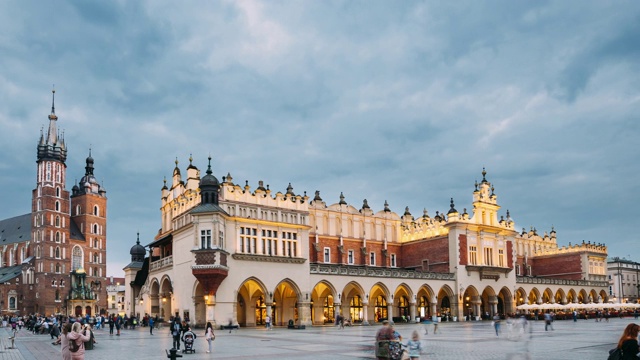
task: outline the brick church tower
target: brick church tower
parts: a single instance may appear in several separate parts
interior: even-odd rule
[[[107,204],[106,191],[94,178],[94,161],[90,153],[86,161],[85,174],[78,184],[74,185],[71,194],[66,189],[66,167],[67,149],[64,139],[57,129],[57,118],[53,100],[47,133],[41,135],[37,148],[37,182],[32,194],[32,240],[35,245],[33,264],[35,272],[35,293],[31,301],[25,299],[24,304],[27,309],[44,314],[61,313],[72,315],[95,315],[107,308],[106,289],[106,218]],[[82,282],[74,281],[78,276],[82,278]]]

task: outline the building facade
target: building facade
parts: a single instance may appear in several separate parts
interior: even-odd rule
[[[120,315],[124,316],[125,314],[124,310],[125,306],[125,289],[124,278],[119,278],[109,277],[106,287],[107,301],[107,313],[110,315]]]
[[[85,173],[71,191],[67,191],[67,145],[58,130],[54,102],[52,106],[47,133],[42,132],[37,147],[36,187],[32,193],[32,208],[30,213],[0,221],[0,308],[5,312],[26,314],[31,313],[51,314],[92,315],[106,309],[106,294],[103,285],[106,278],[106,218],[107,204],[106,191],[96,180],[94,174],[94,161],[90,154],[86,160]]]
[[[285,192],[274,192],[260,180],[253,191],[248,183],[237,185],[229,173],[220,181],[213,175],[210,157],[208,168],[203,178],[190,158],[185,182],[176,161],[170,188],[166,182],[161,191],[160,229],[154,240],[143,247],[139,241],[131,250],[132,262],[125,269],[127,314],[156,315],[165,319],[176,314],[200,327],[209,321],[219,324],[262,325],[268,313],[275,325],[285,325],[292,321],[300,326],[333,322],[338,314],[364,324],[395,318],[415,321],[418,317],[449,316],[453,319],[516,312],[516,306],[525,303],[583,303],[609,301],[606,266],[607,246],[593,243],[558,247],[555,230],[539,235],[536,229],[516,231],[509,212],[501,216],[496,194],[484,171],[482,180],[471,193],[473,212],[457,211],[452,198],[447,214],[436,212],[432,218],[426,210],[416,219],[407,207],[402,215],[393,212],[385,201],[383,209],[374,212],[365,199],[358,208],[348,203],[342,193],[336,203],[327,204],[316,190],[314,197],[294,193],[290,183]]]
[[[607,265],[607,269],[609,285],[609,295],[613,300],[614,302],[625,303],[637,303],[640,299],[640,263],[618,257],[609,258]]]

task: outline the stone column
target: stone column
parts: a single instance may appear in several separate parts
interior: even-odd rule
[[[272,302],[264,304],[266,305],[266,316],[272,317],[271,318],[272,325],[276,325],[273,318],[272,313]],[[256,325],[257,323],[257,318],[256,320]]]
[[[363,315],[362,324],[365,325],[369,325],[368,318],[368,303],[363,303]]]
[[[387,319],[391,322],[392,322],[393,314],[393,303],[389,304],[388,302],[387,307]]]
[[[417,315],[416,313],[417,311],[416,306],[417,308],[417,306],[416,302],[412,302],[411,304],[410,302],[410,317],[409,321],[410,323],[414,323],[416,322],[415,319]]]
[[[299,325],[312,326],[310,306],[310,302],[298,302],[298,319]]]
[[[215,296],[209,296],[209,300],[205,300],[206,308],[206,316],[207,322],[211,322],[214,327],[216,327],[215,308]],[[234,318],[235,316],[235,311],[234,313]],[[234,322],[237,323],[237,321]]]

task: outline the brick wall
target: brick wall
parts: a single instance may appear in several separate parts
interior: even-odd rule
[[[529,258],[528,260],[532,268],[532,276],[551,276],[558,279],[583,280],[581,256],[579,253],[573,253],[569,254],[556,255],[552,257],[545,257]]]
[[[402,244],[402,254],[400,262],[404,268],[416,268],[419,270],[434,272],[449,272],[449,246],[448,237],[443,237],[427,240],[420,240],[409,243]],[[423,264],[425,260],[428,262],[428,268],[423,268]]]

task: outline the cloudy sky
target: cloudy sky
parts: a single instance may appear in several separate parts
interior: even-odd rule
[[[119,276],[130,259],[128,252],[140,231],[141,243],[151,243],[160,226],[160,191],[165,176],[170,180],[176,157],[184,174],[191,153],[194,165],[205,171],[209,153],[218,179],[230,172],[237,184],[248,181],[253,190],[261,179],[274,191],[284,191],[290,181],[296,193],[320,191],[326,203],[336,203],[342,191],[347,201],[359,209],[365,197],[374,211],[381,210],[386,199],[392,210],[403,214],[406,205],[416,218],[426,208],[431,216],[448,210],[452,196],[458,210],[471,209],[472,192],[484,166],[505,214],[509,209],[518,229],[536,227],[540,233],[556,228],[559,245],[584,241],[607,244],[610,255],[640,260],[640,246],[636,226],[638,205],[640,112],[640,6],[637,1],[454,1],[180,1],[0,1],[0,219],[29,213],[35,178],[36,146],[41,127],[48,124],[53,83],[56,90],[56,112],[69,149],[68,180],[80,179],[90,147],[95,161],[95,174],[108,191],[108,274]]]

